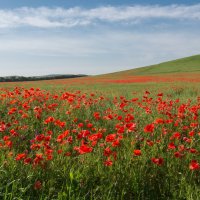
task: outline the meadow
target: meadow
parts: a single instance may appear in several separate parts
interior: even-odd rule
[[[103,199],[107,200],[140,199],[163,199],[198,200],[200,196],[200,148],[199,144],[200,138],[200,72],[200,55],[190,58],[152,67],[106,75],[62,80],[18,83],[0,83],[0,149],[1,153],[0,160],[0,199],[9,200],[14,199],[19,200],[23,199],[50,200],[57,199],[62,200],[67,199],[74,200]],[[163,70],[162,66],[173,66],[174,71],[169,71],[168,67]],[[181,69],[179,65],[186,66]],[[191,71],[187,71],[190,65]]]

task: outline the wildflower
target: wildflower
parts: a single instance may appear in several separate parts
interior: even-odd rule
[[[101,133],[97,133],[95,134],[89,135],[88,138],[90,141],[96,141],[102,138],[103,136],[103,134]]]
[[[42,186],[41,180],[40,182],[39,180],[35,182],[34,184],[34,188],[35,190],[39,190],[43,187]]]
[[[136,148],[133,152],[135,156],[140,156],[141,154],[141,150],[137,149]]]
[[[144,131],[144,132],[148,133],[152,133],[153,132],[155,127],[154,124],[149,124],[145,126]]]
[[[15,159],[16,160],[18,161],[23,159],[26,158],[26,154],[24,153],[20,153],[22,154],[18,154]]]
[[[159,166],[160,166],[164,163],[164,159],[162,158],[152,158],[151,161],[155,164]]]
[[[32,159],[30,158],[25,158],[24,161],[25,166],[26,165],[31,163]]]
[[[104,149],[104,156],[108,156],[107,157],[111,155],[112,153],[111,149],[108,147]]]
[[[200,169],[200,165],[196,160],[192,160],[189,165],[190,170],[196,170]]]
[[[174,155],[176,158],[179,158],[184,157],[182,156],[184,155],[179,152],[175,152]]]
[[[115,140],[116,136],[116,134],[110,134],[106,136],[106,142],[113,142]]]
[[[113,164],[112,160],[109,158],[105,161],[104,160],[104,165],[107,166],[112,166]]]
[[[172,149],[171,150],[176,148],[177,147],[173,144],[175,143],[169,143],[168,145],[168,149]]]
[[[76,150],[80,153],[78,154],[83,154],[92,152],[93,148],[88,146],[86,143],[85,145],[83,140],[81,146],[76,148],[75,146],[75,150]]]

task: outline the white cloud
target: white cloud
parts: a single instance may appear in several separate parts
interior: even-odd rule
[[[31,36],[7,36],[0,39],[0,70],[2,75],[16,74],[29,75],[56,73],[74,73],[99,74],[128,69],[136,67],[143,66],[192,55],[200,53],[200,39],[198,33],[184,32],[175,32],[160,33],[156,32],[152,33],[147,33],[123,31],[103,31],[105,32],[91,33],[88,35],[80,35],[52,36],[44,35],[39,37]]]
[[[199,35],[200,29],[199,25],[200,21],[200,4],[187,6],[185,5],[155,6],[136,6],[114,7],[109,6],[87,9],[75,7],[70,9],[41,7],[39,8],[30,8],[26,7],[22,8],[6,10],[0,9],[0,71],[1,75],[19,74],[24,75],[37,75],[53,73],[75,73],[98,74],[127,69],[157,63],[164,61],[200,53],[200,39]],[[105,22],[108,26],[94,26],[83,29],[81,27]],[[148,20],[150,19],[159,19],[157,23],[143,24],[143,20]],[[128,29],[118,25],[118,23],[127,25]],[[58,27],[63,28],[77,27],[74,29],[57,29]],[[130,26],[140,22],[142,26]],[[174,23],[162,19],[173,19]],[[116,22],[117,26],[109,26]],[[26,27],[22,29],[14,29],[19,27]],[[177,21],[182,19],[184,23]]]
[[[196,20],[200,21],[200,3],[195,5],[177,5],[161,6],[157,5],[147,6],[136,5],[136,6],[113,7],[109,6],[87,9],[76,7],[67,9],[61,8],[50,8],[46,7],[32,8],[26,7],[15,9],[0,10],[0,28],[12,28],[16,27],[27,26],[43,28],[49,28],[64,27],[68,28],[78,26],[83,26],[99,22],[117,22],[126,23],[128,22],[133,23],[138,20],[153,19],[155,18],[160,19],[171,19],[180,20],[184,19],[191,20]]]

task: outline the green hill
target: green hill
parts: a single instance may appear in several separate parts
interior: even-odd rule
[[[138,68],[109,74],[107,75],[114,75],[112,76],[119,75],[154,75],[159,74],[176,73],[195,72],[200,72],[200,55],[196,55],[194,56],[188,57],[171,61],[165,62],[158,64],[145,67]]]

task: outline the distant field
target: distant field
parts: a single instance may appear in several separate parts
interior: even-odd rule
[[[66,79],[54,80],[50,80],[38,82],[26,82],[22,84],[27,85],[39,85],[37,84],[46,85],[64,85],[68,86],[75,85],[79,86],[91,84],[91,85],[102,84],[115,84],[148,83],[156,83],[161,82],[168,83],[179,82],[196,83],[200,82],[200,55],[195,55],[197,56],[193,56],[185,58],[172,61],[166,62],[160,64],[144,67],[113,73],[103,75],[83,77],[84,78]],[[13,85],[17,85],[14,82]]]
[[[94,200],[127,200],[131,199],[158,200],[198,200],[200,196],[200,100],[200,56],[195,56],[157,65],[105,75],[81,78],[17,83],[0,83],[0,199],[57,200]]]

